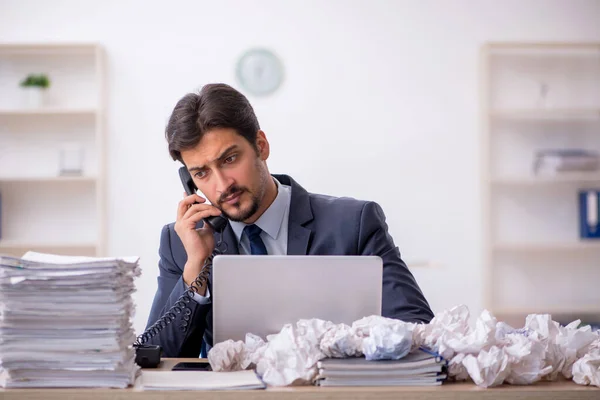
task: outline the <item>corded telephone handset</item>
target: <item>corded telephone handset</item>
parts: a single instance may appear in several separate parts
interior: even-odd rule
[[[212,216],[202,220],[206,223],[217,233],[217,241],[214,251],[205,261],[200,273],[188,289],[163,316],[143,333],[138,336],[134,345],[136,352],[136,363],[143,368],[154,368],[159,365],[162,349],[157,345],[147,345],[146,343],[152,338],[160,333],[165,327],[173,322],[176,318],[176,314],[180,314],[187,310],[187,304],[193,300],[194,293],[198,293],[203,286],[208,284],[208,280],[211,271],[213,258],[218,255],[226,252],[227,248],[226,243],[222,241],[222,233],[228,223],[227,219],[221,216]],[[185,166],[179,168],[179,175],[183,185],[187,194],[191,195],[195,193],[197,189],[189,172]]]
[[[196,193],[197,189],[189,172],[185,166],[184,166],[179,169],[179,176],[187,194],[191,195]],[[206,223],[212,227],[214,231],[218,232],[222,232],[227,224],[227,219],[221,216],[212,216],[202,220]]]

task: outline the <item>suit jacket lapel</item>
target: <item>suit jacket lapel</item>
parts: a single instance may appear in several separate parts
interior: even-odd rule
[[[287,255],[307,255],[309,249],[312,232],[308,227],[304,226],[313,219],[309,196],[308,192],[290,177],[286,175],[273,175],[280,183],[292,186],[288,228],[288,236]]]
[[[287,255],[304,255],[308,254],[309,243],[311,236],[311,229],[306,228],[301,225],[290,220],[288,231],[288,238]]]

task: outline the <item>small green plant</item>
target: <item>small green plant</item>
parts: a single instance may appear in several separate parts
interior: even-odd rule
[[[50,85],[50,81],[46,74],[29,74],[20,84],[21,87],[38,87],[44,89],[48,88]]]

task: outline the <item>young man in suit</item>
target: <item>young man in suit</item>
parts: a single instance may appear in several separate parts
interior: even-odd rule
[[[269,143],[246,97],[226,84],[211,84],[203,87],[199,94],[187,94],[175,106],[166,130],[166,134],[170,155],[186,166],[199,190],[211,201],[211,206],[199,195],[186,195],[178,205],[176,222],[165,226],[161,233],[158,287],[148,321],[149,327],[172,307],[200,273],[204,263],[215,247],[214,231],[208,226],[198,227],[204,217],[223,215],[229,221],[222,235],[230,254],[317,255],[379,255],[383,260],[383,286],[382,315],[410,322],[430,322],[433,314],[415,279],[401,259],[399,251],[388,232],[383,211],[377,203],[309,193],[290,177],[285,175],[271,175],[266,164],[270,151]],[[150,339],[149,343],[160,344],[166,357],[198,357],[203,339],[212,346],[212,309],[209,283],[202,290],[170,316],[171,323],[165,325],[161,332]]]

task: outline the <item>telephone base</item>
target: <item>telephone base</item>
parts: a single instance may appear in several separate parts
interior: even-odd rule
[[[135,347],[136,353],[135,362],[142,368],[157,368],[161,361],[161,356],[162,350],[160,346],[156,345],[141,345]]]

